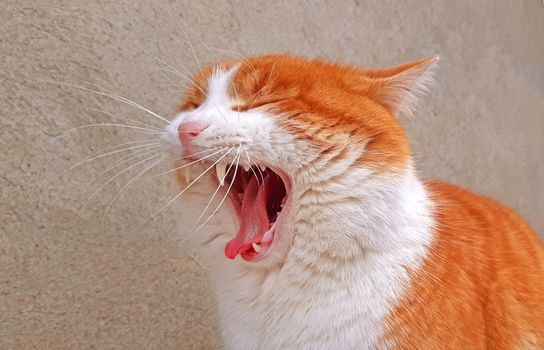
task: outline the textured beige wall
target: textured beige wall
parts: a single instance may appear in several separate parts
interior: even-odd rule
[[[0,349],[142,349],[217,348],[219,343],[210,283],[194,258],[188,257],[179,244],[175,205],[167,209],[149,222],[145,220],[174,194],[175,186],[168,177],[145,178],[119,198],[106,216],[106,205],[136,172],[121,177],[93,199],[85,209],[80,208],[105,177],[88,184],[114,161],[115,156],[65,173],[66,169],[91,153],[108,146],[144,137],[142,133],[105,128],[85,129],[62,135],[62,131],[84,124],[106,122],[113,119],[92,111],[98,109],[161,126],[160,122],[109,99],[46,83],[43,79],[95,83],[148,106],[169,117],[180,96],[180,79],[165,71],[163,61],[176,67],[198,68],[182,30],[184,26],[202,62],[228,56],[216,47],[244,54],[288,52],[376,67],[391,65],[437,53],[443,55],[435,88],[424,98],[416,119],[406,122],[422,174],[452,181],[493,196],[520,211],[540,234],[544,233],[544,159],[544,6],[540,0],[430,1],[233,1],[149,1],[19,1],[3,0],[0,13],[0,147],[2,151],[0,174]]]

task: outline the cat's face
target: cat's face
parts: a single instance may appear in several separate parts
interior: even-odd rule
[[[350,67],[286,56],[263,56],[237,62],[221,62],[203,69],[195,76],[177,117],[167,129],[165,134],[177,156],[183,158],[187,164],[199,160],[203,169],[210,169],[203,175],[213,179],[209,195],[225,196],[232,207],[240,228],[225,247],[225,255],[233,260],[239,254],[245,261],[274,263],[283,259],[296,232],[292,219],[304,204],[305,193],[319,188],[322,184],[341,181],[341,175],[350,169],[360,168],[371,174],[394,174],[402,171],[409,160],[410,153],[404,133],[392,114],[410,104],[413,91],[418,89],[428,69],[437,59],[433,58],[384,71],[365,71]],[[183,186],[199,177],[201,172],[190,174],[192,165],[179,171]]]

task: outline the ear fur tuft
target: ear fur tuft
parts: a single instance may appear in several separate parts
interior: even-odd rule
[[[433,81],[433,74],[439,60],[439,56],[432,56],[427,58],[392,68],[381,70],[366,71],[365,75],[371,79],[371,94],[375,99],[392,113],[404,115],[412,117],[416,108],[418,99],[422,94],[426,92]]]

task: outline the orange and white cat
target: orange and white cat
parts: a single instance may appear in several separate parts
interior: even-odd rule
[[[433,57],[386,70],[369,70],[284,55],[273,55],[217,63],[201,70],[194,78],[179,114],[163,134],[179,161],[178,179],[182,186],[182,219],[187,240],[200,248],[201,255],[213,276],[226,349],[544,349],[544,247],[538,238],[514,212],[491,200],[447,184],[424,181],[416,175],[406,136],[395,115],[412,112],[417,96],[425,89],[438,58]]]

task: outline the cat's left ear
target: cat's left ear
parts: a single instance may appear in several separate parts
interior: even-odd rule
[[[415,109],[419,96],[426,91],[432,80],[432,76],[439,60],[439,56],[432,56],[427,58],[388,69],[365,71],[365,76],[370,78],[370,85],[369,92],[372,97],[392,113],[396,114],[400,113],[411,117]]]

